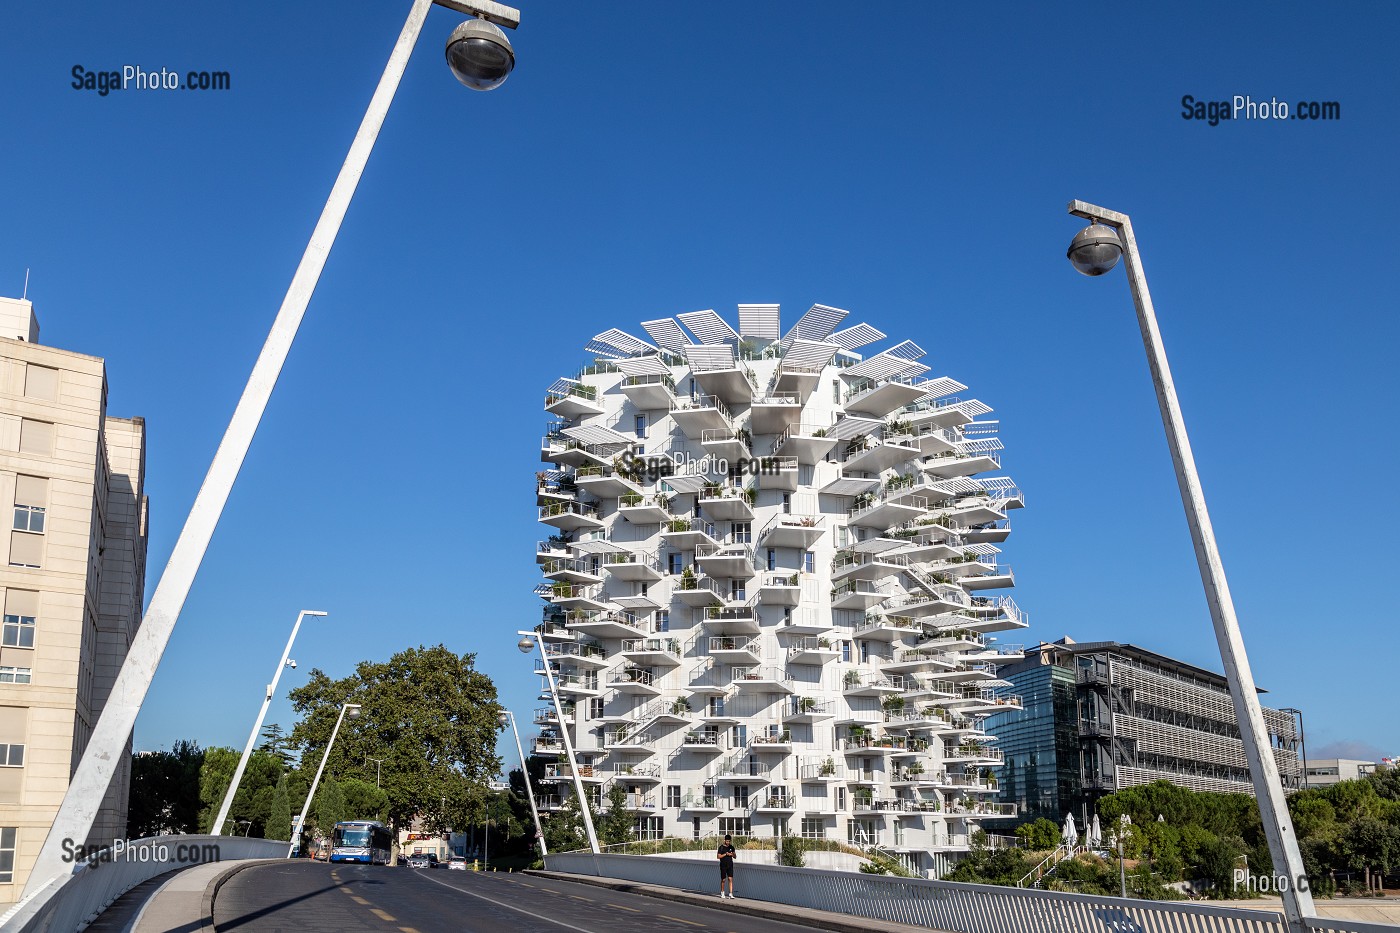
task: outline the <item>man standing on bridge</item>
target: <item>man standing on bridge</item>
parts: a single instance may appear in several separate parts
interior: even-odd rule
[[[734,899],[733,888],[734,865],[736,850],[732,844],[730,835],[725,835],[723,841],[718,848],[717,853],[720,869],[720,897]],[[728,880],[728,894],[725,893],[725,884]]]

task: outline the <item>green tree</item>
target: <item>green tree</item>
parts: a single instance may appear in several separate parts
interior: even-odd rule
[[[278,723],[273,723],[265,726],[261,733],[264,742],[258,748],[273,755],[282,761],[284,768],[290,768],[296,759],[295,748],[290,738]]]
[[[263,833],[264,838],[279,840],[290,840],[292,828],[291,805],[287,789],[287,781],[284,773],[279,779],[273,791]]]
[[[340,785],[336,781],[323,780],[318,790],[314,803],[317,826],[322,834],[329,836],[331,829],[338,823],[347,818],[346,802]]]
[[[268,752],[256,749],[250,757],[223,829],[226,834],[244,834],[256,837],[261,836],[270,810],[272,794],[284,771],[280,759]],[[202,807],[199,820],[201,832],[210,832],[212,823],[221,805],[241,753],[229,748],[211,748],[205,751],[199,778],[199,796]],[[240,832],[240,821],[248,821],[252,825]]]
[[[442,645],[403,650],[384,662],[361,661],[352,675],[337,681],[314,669],[307,684],[290,692],[294,708],[301,717],[290,738],[302,752],[302,770],[313,772],[322,757],[343,702],[362,704],[359,719],[345,718],[328,762],[327,774],[333,778],[362,773],[366,758],[384,759],[379,775],[386,800],[382,811],[393,828],[402,829],[422,813],[437,830],[447,830],[455,815],[464,817],[474,799],[480,798],[488,780],[499,771],[500,761],[493,751],[499,731],[497,693],[489,677],[474,668],[475,654],[457,655]]]
[[[194,833],[200,831],[200,774],[205,754],[194,741],[176,741],[169,752],[161,751],[133,756],[128,804],[128,838],[139,838],[165,833]]]
[[[627,807],[627,793],[621,784],[613,783],[610,788],[607,799],[607,807],[600,822],[595,825],[600,845],[615,845],[631,841],[633,836],[634,817]]]
[[[387,794],[371,782],[351,778],[337,782],[344,800],[344,819],[357,820],[379,820],[387,804]]]
[[[1043,817],[1030,823],[1024,824],[1015,830],[1015,835],[1021,839],[1025,848],[1036,851],[1057,848],[1061,842],[1061,828],[1053,821]]]

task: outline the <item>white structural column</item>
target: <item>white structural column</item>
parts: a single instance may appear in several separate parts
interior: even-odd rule
[[[1244,749],[1275,871],[1288,876],[1282,897],[1286,921],[1292,933],[1306,933],[1303,918],[1315,916],[1313,902],[1259,701],[1183,419],[1129,217],[1077,200],[1070,202],[1069,213],[1117,228],[1123,243],[1125,265],[1167,437],[1218,644],[1239,723]]]
[[[573,745],[565,719],[550,661],[545,651],[543,638],[537,633],[532,631],[520,631],[519,634],[534,640],[541,656],[567,757],[580,810],[592,852],[596,855],[600,853],[600,849],[591,815],[589,802],[585,794]]]
[[[281,675],[288,661],[293,644],[303,620],[307,616],[326,616],[324,611],[303,610],[298,616],[283,653],[274,672],[274,676],[271,682],[266,688],[263,702],[228,788],[220,809],[210,829],[212,835],[222,835],[224,825],[261,728]]]
[[[70,873],[76,866],[64,860],[64,842],[84,844],[125,748],[137,716],[278,377],[433,1],[415,1],[239,402],[162,575],[26,885],[25,894],[33,893],[53,877]]]
[[[547,847],[537,806],[528,772],[528,764],[523,751],[523,746],[514,715],[510,710],[504,710],[514,734],[522,768],[522,773],[538,837],[540,854],[542,858],[548,855]]]

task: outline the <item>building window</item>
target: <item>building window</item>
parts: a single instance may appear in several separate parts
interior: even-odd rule
[[[51,423],[27,419],[21,419],[19,452],[39,455],[49,457],[53,456],[53,443],[54,427]]]
[[[25,746],[21,744],[12,744],[0,743],[0,767],[22,767],[24,763],[24,756]]]
[[[682,573],[682,561],[683,555],[678,552],[673,552],[668,554],[668,572],[672,575],[678,575]]]
[[[6,647],[33,648],[36,619],[32,616],[26,616],[5,614],[3,620],[3,637],[0,637],[0,645]]]
[[[752,522],[735,522],[732,527],[733,535],[733,541],[736,543],[751,543],[752,537]]]
[[[42,534],[44,530],[46,509],[42,506],[22,505],[17,503],[14,509],[13,530]]]
[[[809,550],[803,552],[802,567],[803,572],[810,573],[814,573],[815,561],[815,553]]]
[[[869,642],[863,640],[860,644],[860,657],[862,665],[870,662],[870,651]]]
[[[680,785],[668,785],[666,789],[666,806],[669,808],[679,808],[681,805],[681,789]]]
[[[32,669],[10,666],[0,666],[0,683],[4,683],[27,684],[31,683]]]
[[[821,839],[825,838],[826,828],[822,819],[815,819],[805,818],[801,820],[801,836],[804,838],[817,839]]]
[[[719,832],[721,836],[728,835],[735,837],[747,837],[751,835],[751,825],[749,817],[742,818],[720,817],[719,822]]]
[[[836,809],[839,811],[845,811],[847,808],[847,788],[839,785],[836,789]]]
[[[52,401],[57,401],[58,393],[59,371],[54,368],[31,364],[26,364],[24,393],[26,397]]]
[[[776,549],[772,548],[767,548],[767,570],[772,571],[776,570]]]
[[[637,414],[634,419],[635,436],[640,439],[644,439],[647,437],[648,419],[647,414]]]
[[[0,883],[14,883],[14,869],[17,829],[13,827],[0,827]]]
[[[843,663],[850,663],[852,655],[851,648],[851,642],[848,640],[841,640],[841,659]]]
[[[669,610],[659,610],[656,614],[656,632],[661,633],[669,632]]]
[[[701,838],[701,821],[699,817],[694,817],[692,820],[693,834],[693,838],[697,840]]]
[[[731,601],[742,601],[746,599],[746,592],[743,581],[736,578],[731,580]]]
[[[604,709],[605,699],[601,697],[594,697],[589,699],[589,707],[588,709],[589,719],[601,719],[604,715]]]
[[[904,845],[904,827],[901,820],[897,819],[893,821],[894,845],[898,847]]]
[[[839,404],[841,402],[840,393],[840,380],[832,380],[832,391],[833,395],[832,399],[833,403]]]
[[[782,514],[791,514],[791,493],[785,492],[782,495]]]
[[[748,804],[749,794],[749,786],[736,784],[732,790],[732,804],[734,808],[746,808]],[[722,829],[723,832],[727,831]]]

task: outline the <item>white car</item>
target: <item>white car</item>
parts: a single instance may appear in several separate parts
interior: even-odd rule
[[[464,871],[468,868],[466,859],[462,857],[453,857],[448,861],[447,868],[450,870],[460,870]]]

